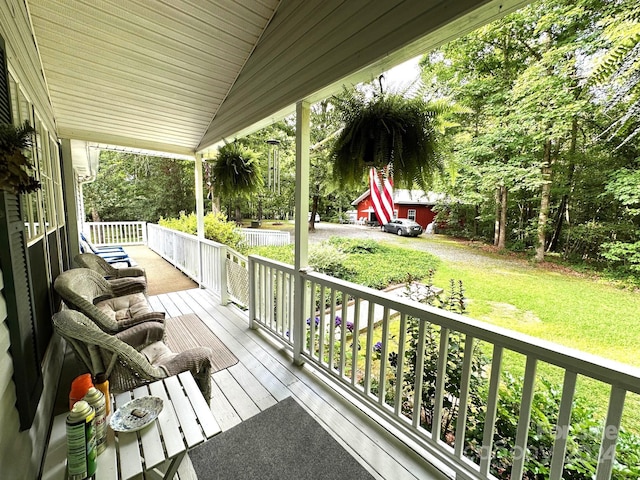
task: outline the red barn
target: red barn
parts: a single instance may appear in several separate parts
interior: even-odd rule
[[[399,218],[407,218],[415,221],[421,225],[425,230],[428,224],[432,223],[436,214],[433,209],[437,202],[441,201],[445,198],[444,194],[419,190],[393,189],[394,209],[394,217]],[[374,211],[369,190],[368,190],[351,203],[357,208],[357,220],[361,222],[375,223],[379,223]]]

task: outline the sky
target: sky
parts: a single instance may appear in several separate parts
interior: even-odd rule
[[[418,64],[421,58],[421,56],[412,59],[393,68],[385,73],[386,84],[389,88],[403,90],[411,86],[411,85],[420,75],[420,70]]]

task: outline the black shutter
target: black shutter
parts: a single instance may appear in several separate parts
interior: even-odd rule
[[[36,336],[32,306],[32,295],[21,202],[20,196],[0,191],[0,268],[2,272],[4,284],[3,294],[7,308],[7,323],[10,334],[10,352],[13,360],[14,372],[14,381],[17,399],[16,406],[19,412],[21,430],[28,429],[32,425],[43,387],[43,381],[41,367],[41,359],[36,347]],[[0,36],[0,123],[12,123],[6,53],[4,41]]]

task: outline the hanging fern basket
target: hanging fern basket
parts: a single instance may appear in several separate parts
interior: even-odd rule
[[[21,126],[17,127],[11,124],[0,124],[0,190],[15,194],[20,194],[32,192],[41,188],[40,182],[36,179],[35,171],[30,159],[23,152],[32,146],[35,130],[26,122]]]
[[[217,193],[225,197],[233,198],[238,197],[248,197],[260,191],[264,183],[258,154],[252,150],[241,145],[237,142],[233,142],[225,145],[220,148],[216,157],[212,162],[211,173],[214,180],[214,187]]]
[[[362,92],[345,91],[342,95],[333,99],[344,123],[344,127],[338,136],[332,149],[333,173],[334,178],[340,185],[361,186],[364,177],[372,166],[381,169],[392,165],[395,185],[410,189],[416,183],[423,186],[431,182],[435,173],[441,170],[441,162],[437,152],[437,139],[434,122],[437,111],[420,98],[406,98],[397,93],[378,93],[367,99]]]

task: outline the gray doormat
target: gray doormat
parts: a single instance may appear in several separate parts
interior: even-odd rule
[[[291,396],[188,452],[199,480],[225,480],[248,479],[273,480],[373,480],[372,476],[328,433]]]
[[[210,347],[212,350],[211,360],[213,373],[236,364],[238,360],[228,348],[222,342],[204,323],[196,314],[186,314],[181,316],[167,318],[165,330],[166,336],[166,342],[170,349],[175,352],[181,352],[194,347]]]

